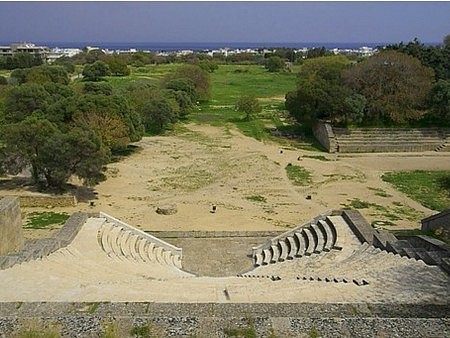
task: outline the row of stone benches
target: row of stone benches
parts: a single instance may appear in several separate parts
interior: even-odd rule
[[[9,254],[5,256],[0,257],[0,269],[6,269],[12,267],[13,265],[45,257],[63,247],[66,247],[75,237],[88,218],[90,214],[82,213],[74,213],[65,223],[63,227],[52,237],[37,240],[33,240],[26,242],[22,250],[18,252]]]
[[[120,260],[127,260],[143,262],[155,262],[161,264],[174,266],[181,269],[181,257],[175,253],[160,246],[145,236],[134,233],[128,229],[123,227],[120,225],[105,221],[99,230],[98,237],[98,243],[108,256]]]
[[[315,253],[319,253],[323,251],[329,251],[334,248],[337,238],[337,234],[336,229],[330,219],[327,217],[304,225],[275,238],[258,247],[253,248],[253,252],[254,266],[266,265],[293,259],[297,257],[307,256]]]

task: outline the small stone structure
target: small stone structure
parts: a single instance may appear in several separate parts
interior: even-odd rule
[[[177,213],[177,206],[174,204],[169,204],[171,205],[166,205],[157,207],[156,212],[156,213],[164,215],[171,215]]]
[[[24,239],[22,227],[21,214],[19,201],[17,197],[4,197],[0,199],[0,256],[6,255],[12,252],[16,252],[21,250],[24,244]]]

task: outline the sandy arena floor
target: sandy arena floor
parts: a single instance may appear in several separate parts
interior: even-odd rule
[[[418,228],[419,220],[434,213],[394,189],[380,178],[385,171],[422,169],[429,170],[450,170],[450,153],[408,153],[340,155],[321,153],[331,161],[302,157],[318,153],[294,149],[283,149],[280,145],[262,142],[243,135],[236,130],[203,125],[189,124],[186,132],[175,136],[146,137],[136,144],[141,148],[139,152],[108,166],[108,179],[95,187],[96,199],[94,207],[89,207],[87,201],[81,202],[74,208],[53,208],[54,212],[103,211],[144,230],[211,230],[282,230],[296,226],[327,210],[341,208],[353,199],[359,199],[380,207],[372,207],[359,210],[369,221],[389,221],[385,214],[405,212],[409,219],[395,220],[396,228]],[[306,168],[312,175],[312,183],[308,186],[295,186],[288,180],[285,169],[289,163]],[[155,212],[156,206],[176,204],[179,211],[173,215],[160,215]],[[250,196],[263,196],[267,201],[261,202],[249,200]],[[39,211],[38,208],[23,208],[24,212]],[[209,213],[213,204],[217,205],[217,213]],[[16,194],[15,190],[7,190],[5,194]],[[386,193],[387,198],[378,195],[381,190]],[[312,199],[305,199],[310,194]]]

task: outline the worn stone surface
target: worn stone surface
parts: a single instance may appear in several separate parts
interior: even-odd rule
[[[0,256],[4,256],[10,253],[19,251],[23,248],[24,242],[20,206],[18,198],[9,196],[7,197],[0,197]]]

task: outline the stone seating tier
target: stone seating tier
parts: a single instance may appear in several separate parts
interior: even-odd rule
[[[435,128],[412,129],[402,128],[395,129],[381,128],[370,128],[348,129],[332,127],[337,147],[339,152],[400,152],[441,151],[450,151],[450,130]]]
[[[318,254],[329,251],[334,248],[337,240],[337,233],[332,221],[326,215],[316,218],[305,224],[278,236],[257,247],[253,248],[253,256],[254,266],[258,266],[272,264],[305,256],[310,256],[314,254]]]

